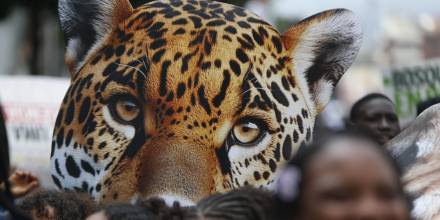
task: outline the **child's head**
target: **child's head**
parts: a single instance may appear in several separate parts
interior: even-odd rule
[[[181,207],[177,201],[171,206],[167,206],[165,202],[161,199],[154,198],[143,201],[138,204],[149,211],[162,220],[279,220],[276,215],[276,204],[272,193],[265,190],[248,187],[243,187],[224,193],[217,193],[199,201],[195,207]]]
[[[206,219],[200,218],[197,208],[193,206],[189,207],[185,207],[181,206],[179,202],[174,202],[172,206],[168,206],[164,200],[160,198],[151,198],[149,199],[140,201],[139,200],[137,204],[145,209],[149,212],[151,217],[148,219],[155,220],[194,220],[208,220]]]
[[[281,174],[278,189],[278,196],[290,213],[294,213],[295,218],[308,220],[319,219],[333,220],[344,219],[371,219],[390,219],[403,220],[409,218],[409,206],[404,194],[400,178],[401,172],[391,156],[376,143],[360,134],[343,132],[322,140],[300,150]]]
[[[86,220],[117,220],[121,219],[128,220],[154,220],[158,219],[155,215],[148,210],[141,206],[127,203],[111,203],[113,204],[108,204],[97,210],[98,211],[89,216]]]
[[[201,201],[196,205],[200,216],[207,220],[272,220],[279,219],[276,215],[275,202],[272,193],[262,189],[258,189],[250,187],[244,187],[222,194],[215,194]]]
[[[46,191],[42,191],[34,194],[24,199],[22,203],[18,206],[23,210],[33,217],[33,219],[66,219],[77,220],[83,219],[92,213],[95,208],[95,203],[88,195],[70,192]]]

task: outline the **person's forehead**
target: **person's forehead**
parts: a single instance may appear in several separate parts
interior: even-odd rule
[[[349,138],[341,138],[328,142],[328,143],[321,152],[318,153],[310,162],[309,167],[315,170],[332,169],[337,169],[346,167],[352,164],[359,164],[367,162],[374,162],[374,164],[381,166],[386,164],[385,160],[380,154],[373,146],[368,146],[374,144],[368,141],[359,139]]]
[[[368,145],[375,144],[368,141],[359,139],[359,140],[352,139],[354,140],[342,140],[332,141],[310,161],[306,168],[305,179],[314,187],[324,187],[331,183],[336,184],[341,184],[350,182],[350,184],[374,184],[388,182],[386,183],[394,184],[396,179],[398,179],[398,175],[384,156],[380,152],[372,146],[366,146]],[[353,146],[356,144],[361,145],[366,145],[364,146]]]
[[[345,157],[350,158],[356,155],[362,155],[366,152],[375,152],[376,155],[377,153],[371,145],[374,143],[369,141],[358,138],[352,137],[339,137],[341,138],[336,138],[326,143],[323,149],[318,156],[333,156],[340,157],[344,159]]]
[[[382,113],[390,113],[395,114],[395,109],[394,105],[391,101],[384,98],[375,98],[365,102],[365,103],[361,105],[360,110],[361,113],[369,114]]]

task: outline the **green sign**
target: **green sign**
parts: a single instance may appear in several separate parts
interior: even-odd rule
[[[440,60],[425,63],[418,65],[411,66],[391,69],[390,74],[384,78],[384,83],[386,88],[389,89],[395,102],[397,114],[404,120],[414,119],[416,116],[416,112],[417,104],[427,99],[440,96]]]

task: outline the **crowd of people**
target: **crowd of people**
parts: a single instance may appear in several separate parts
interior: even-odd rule
[[[399,121],[392,101],[384,95],[375,93],[367,95],[354,104],[349,115],[350,122],[345,130],[332,132],[325,135],[315,135],[314,141],[306,146],[302,146],[280,174],[275,190],[261,189],[245,187],[228,192],[215,194],[198,202],[195,206],[185,207],[176,202],[171,205],[159,198],[140,199],[126,203],[98,204],[86,194],[74,192],[51,191],[39,189],[38,179],[30,173],[11,169],[9,163],[9,157],[6,130],[2,114],[0,114],[0,220],[9,219],[68,219],[109,220],[120,219],[211,220],[297,220],[382,219],[409,220],[412,206],[410,196],[405,194],[401,178],[401,169],[383,146],[388,141],[400,132]],[[439,101],[431,100],[419,106],[420,111]]]

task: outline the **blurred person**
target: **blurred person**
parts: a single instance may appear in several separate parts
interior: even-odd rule
[[[114,203],[105,206],[100,209],[96,212],[86,218],[86,220],[122,220],[120,219],[127,220],[158,220],[158,218],[147,210],[140,206],[126,203]]]
[[[31,173],[26,171],[16,170],[10,175],[9,174],[11,170],[10,168],[9,151],[9,146],[7,137],[6,126],[3,110],[0,105],[0,147],[2,148],[1,153],[3,163],[2,165],[6,168],[5,175],[8,176],[9,189],[12,197],[12,199],[22,197],[28,194],[39,186],[39,182],[36,176]]]
[[[417,104],[417,116],[421,114],[423,111],[436,104],[440,103],[440,97],[436,97],[432,98],[422,101]]]
[[[10,168],[9,161],[9,152],[6,128],[3,112],[0,105],[0,220],[15,219],[31,219],[24,214],[14,206],[14,196],[12,191],[19,194],[29,191],[26,187],[22,188],[21,186],[27,185],[28,181],[14,181],[17,180],[22,180],[23,175],[11,176],[13,178],[9,178],[9,172]],[[15,190],[12,189],[15,187]],[[15,186],[11,186],[15,184]]]
[[[400,132],[400,128],[399,121],[393,102],[386,96],[382,94],[376,93],[372,93],[365,96],[356,102],[352,107],[350,113],[350,121],[353,125],[365,130],[365,131],[369,132],[375,141],[377,141],[380,145],[384,145],[388,141],[394,137]]]
[[[95,208],[95,202],[86,194],[74,192],[45,191],[44,191],[40,191],[25,198],[19,206],[24,212],[33,217],[34,220],[41,220],[45,219],[50,220],[80,220],[84,219],[91,214]]]
[[[401,179],[401,171],[394,160],[385,149],[369,138],[358,132],[341,132],[337,134],[302,148],[281,173],[277,188],[277,195],[284,219],[315,220],[339,220],[362,219],[389,220],[410,220],[410,203],[404,193]]]

